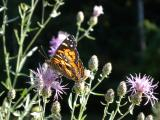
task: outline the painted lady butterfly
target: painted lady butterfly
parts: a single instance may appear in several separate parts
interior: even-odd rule
[[[79,81],[83,80],[84,76],[84,67],[82,62],[79,57],[79,54],[76,47],[77,47],[77,44],[75,39],[74,36],[70,35],[68,35],[68,36],[59,46],[55,52],[55,53],[48,62],[52,67],[64,76],[69,79],[71,79],[75,81]]]

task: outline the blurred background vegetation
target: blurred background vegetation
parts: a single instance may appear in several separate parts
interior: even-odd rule
[[[111,62],[113,66],[113,70],[109,78],[101,85],[98,87],[97,91],[105,93],[107,89],[112,88],[116,89],[119,82],[126,79],[125,76],[131,73],[139,73],[150,75],[154,77],[157,82],[160,78],[160,14],[160,0],[65,0],[65,5],[61,9],[61,15],[55,19],[51,21],[41,35],[37,40],[34,46],[43,46],[46,53],[49,47],[48,43],[52,36],[57,34],[59,30],[66,31],[71,34],[75,35],[76,27],[76,16],[77,12],[81,10],[84,12],[86,22],[92,14],[93,6],[96,5],[102,5],[104,9],[104,15],[99,17],[99,23],[95,27],[94,31],[92,34],[96,39],[95,41],[89,40],[86,38],[80,41],[78,45],[78,49],[81,58],[86,68],[88,61],[93,54],[97,55],[99,59],[99,73],[106,62]],[[9,24],[7,28],[7,40],[8,49],[13,56],[16,52],[17,48],[15,37],[13,33],[13,29],[19,27],[19,18],[17,20]],[[99,103],[105,99],[92,97],[89,101],[88,107],[89,117],[87,118],[93,119],[97,114],[97,118],[100,118],[103,112],[103,106]],[[39,63],[43,63],[45,59],[38,52],[32,56],[25,65],[23,72],[29,73],[29,69],[36,69]],[[8,13],[9,19],[15,18],[18,14],[18,10],[17,6],[21,1],[27,3],[31,1],[25,0],[8,0]],[[62,116],[68,116],[70,111],[67,104],[67,100],[68,96],[64,94],[64,98],[65,99],[61,100],[62,106]],[[0,77],[2,81],[4,77],[4,71],[4,63],[2,47],[2,42],[0,45],[0,59],[0,70],[1,68]],[[35,12],[33,22],[32,20],[33,27],[36,26],[36,21],[41,18],[41,2],[39,2],[39,6]],[[135,109],[134,115],[136,116],[140,111],[144,111],[146,115],[151,113],[150,105],[148,106],[142,107],[139,109]],[[27,78],[20,78],[19,83],[19,87],[26,87],[29,85],[25,83],[29,81]],[[69,87],[72,87],[73,83],[72,81],[69,81]],[[28,42],[32,37],[32,33],[28,37]],[[83,27],[87,27],[87,23],[83,23]],[[2,25],[2,16],[0,16],[0,22]],[[1,85],[0,89],[5,89]],[[67,79],[64,81],[68,83]],[[159,92],[158,88],[157,90],[158,94]],[[129,118],[135,118],[134,116]],[[49,7],[47,11],[45,12],[49,11]],[[15,64],[13,61],[13,65]],[[69,89],[67,92],[69,93]]]

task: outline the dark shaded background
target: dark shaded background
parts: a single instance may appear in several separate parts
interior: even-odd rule
[[[35,45],[40,46],[42,45],[47,52],[48,46],[48,41],[53,37],[51,36],[56,35],[59,30],[67,31],[67,32],[75,35],[76,27],[76,15],[79,10],[83,11],[85,15],[85,23],[91,15],[93,6],[96,5],[102,5],[104,9],[104,15],[99,17],[99,23],[95,27],[94,31],[92,34],[96,39],[95,41],[89,40],[85,38],[79,42],[78,47],[81,59],[86,67],[89,59],[93,54],[97,55],[99,59],[99,73],[106,62],[111,62],[113,66],[113,70],[111,74],[109,79],[104,81],[102,86],[101,84],[97,89],[97,91],[105,93],[107,89],[112,88],[116,89],[119,82],[126,79],[125,76],[131,73],[139,73],[150,75],[154,77],[158,81],[160,77],[160,32],[159,28],[160,22],[160,0],[95,0],[66,0],[65,5],[61,9],[61,16],[51,21],[49,24],[37,40]],[[101,118],[103,111],[103,106],[99,103],[105,99],[101,98],[96,98],[92,96],[89,101],[87,114],[89,113],[88,119]],[[16,54],[17,48],[13,32],[13,28],[17,28],[20,26],[18,24],[19,20],[18,20],[8,25],[7,31],[7,43],[9,47],[8,49],[12,55]],[[28,69],[35,69],[38,65],[40,63],[44,62],[44,58],[37,52],[33,57],[29,59],[25,65],[23,72],[28,72]],[[24,0],[19,1],[11,0],[9,3],[9,7],[8,11],[9,19],[13,18],[18,15],[17,5],[21,2],[29,2]],[[66,119],[70,112],[68,107],[67,102],[68,95],[64,95],[64,99],[61,101],[62,105],[62,116],[67,116],[63,118]],[[146,115],[151,113],[150,105],[142,107],[135,109],[134,116],[136,116],[140,111],[144,111]],[[35,13],[33,21],[33,26],[37,26],[34,23],[41,18],[41,1],[38,8]],[[23,80],[19,80],[19,86],[26,86],[26,82]],[[3,63],[4,65],[3,55],[1,55],[0,65],[4,68]],[[31,39],[34,33],[28,36],[28,41]],[[72,87],[73,83],[71,80],[68,86]],[[142,6],[137,7],[140,1],[142,1]],[[83,25],[86,29],[87,25],[88,24],[84,23]],[[6,76],[0,75],[2,79]],[[135,119],[135,117],[128,117],[131,119]],[[47,9],[46,12],[50,12],[50,9]],[[0,49],[1,54],[2,53],[2,49]],[[144,12],[142,11],[144,6]],[[158,88],[157,90],[158,94],[159,92]],[[113,104],[112,107],[116,107]],[[0,22],[3,20],[1,18]],[[0,47],[2,48],[2,44]]]

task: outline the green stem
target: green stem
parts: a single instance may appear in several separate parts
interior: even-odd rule
[[[49,17],[45,22],[43,25],[44,26],[39,28],[41,29],[38,30],[38,33],[37,31],[35,35],[29,44],[28,45],[24,52],[24,56],[26,54],[36,40],[42,31],[49,22],[51,19],[51,17]]]
[[[129,108],[128,111],[119,118],[116,120],[121,120],[128,114],[129,114],[132,109],[134,109],[134,106],[136,105],[132,104]]]
[[[45,23],[44,22],[44,18],[45,8],[45,2],[46,1],[42,0],[42,13],[41,24]]]
[[[7,76],[6,82],[8,86],[9,84],[9,88],[11,88],[11,83],[10,72],[9,57],[9,53],[7,52],[6,43],[6,39],[5,35],[6,31],[7,19],[6,11],[7,9],[4,9],[3,14],[3,20],[2,29],[3,33],[2,37],[3,43],[3,48],[5,59],[5,64]],[[7,2],[9,1],[5,0],[7,1],[3,0],[3,6],[6,8],[7,8]]]
[[[11,110],[10,109],[12,101],[13,100],[9,100],[9,104],[8,109],[7,119],[5,120],[10,120],[10,116]]]
[[[78,94],[75,94],[75,96],[73,104],[73,108],[71,112],[71,120],[74,120],[74,114],[75,108],[77,104],[76,105],[78,98]]]
[[[84,110],[85,112],[86,105],[88,101],[90,94],[89,92],[87,95],[83,95],[82,98],[83,96],[83,101],[80,108],[80,112],[78,118],[78,120],[81,120],[83,116]],[[91,85],[93,80],[91,79],[88,85],[89,85],[89,89],[91,89]]]
[[[31,41],[28,45],[24,52],[24,56],[30,48],[36,40],[42,31],[50,21],[52,18],[53,17],[49,16],[42,26],[40,28]],[[62,4],[60,1],[60,4],[57,0],[57,2],[53,8],[51,14],[53,11],[57,11]]]
[[[44,120],[45,118],[45,116],[46,104],[47,99],[44,97],[43,98],[43,115],[42,119]]]
[[[101,77],[103,78],[99,79],[97,83],[92,87],[91,91],[94,91],[104,79],[106,77]]]
[[[109,103],[107,103],[105,107],[103,115],[102,120],[105,120],[106,115],[108,112]]]
[[[32,86],[30,87],[29,87],[24,95],[20,95],[22,96],[16,101],[16,104],[15,102],[12,108],[14,111],[15,108],[24,97],[28,94],[31,89],[32,91],[33,86]]]
[[[122,98],[123,97],[119,97],[119,100],[117,101],[117,105],[116,109],[112,118],[110,118],[110,120],[114,120],[115,117],[118,111],[119,111],[120,105]]]
[[[33,102],[37,99],[38,95],[37,93],[30,102],[27,108],[27,110],[26,108],[23,114],[22,114],[18,120],[24,120],[24,118],[30,111],[33,105]]]
[[[31,19],[33,15],[33,13],[38,2],[38,0],[37,0],[34,2],[32,1],[34,0],[32,0],[31,7],[30,11],[31,11],[29,15],[29,18],[27,19],[27,23],[25,26],[25,22],[24,22],[26,18],[27,17],[25,12],[24,11],[21,23],[21,30],[20,37],[20,41],[19,45],[18,43],[19,47],[17,58],[16,69],[14,80],[13,82],[13,86],[14,88],[17,82],[18,74],[21,70],[20,67],[20,63],[24,55],[25,57],[25,54],[23,54],[23,47],[24,41],[27,35],[27,33],[29,29],[31,21]]]
[[[41,111],[40,110],[40,115],[42,119],[43,117],[42,108],[41,103],[41,99],[39,94],[38,97],[38,104]]]
[[[87,30],[85,30],[85,31],[78,39],[77,37],[77,42],[78,42],[82,39],[87,35],[88,35],[91,30],[93,26],[89,26]]]
[[[78,25],[77,26],[76,39],[75,37],[76,41],[78,41],[79,34],[80,30],[79,32],[81,25],[82,24]]]

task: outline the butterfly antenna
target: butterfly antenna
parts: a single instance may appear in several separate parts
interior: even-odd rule
[[[50,59],[49,58],[44,50],[43,46],[41,46],[39,50],[38,50],[41,55],[46,59]]]

